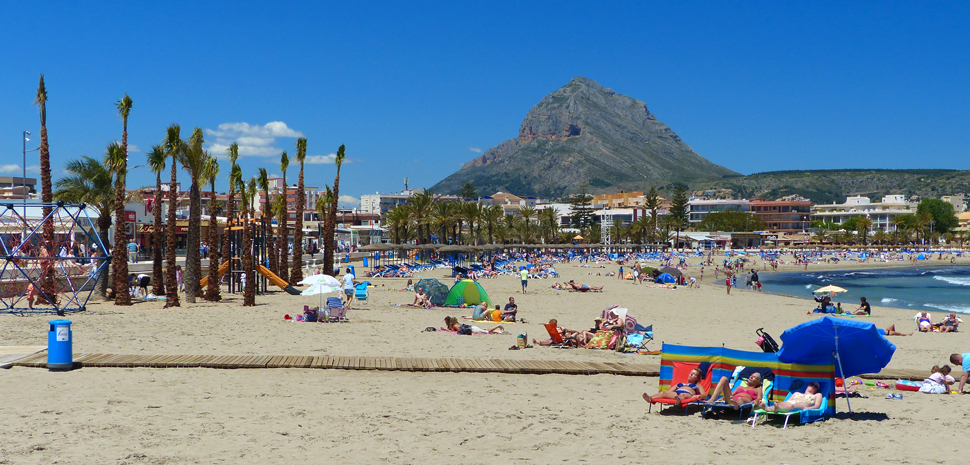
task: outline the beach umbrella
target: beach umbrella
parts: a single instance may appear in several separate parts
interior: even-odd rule
[[[784,331],[781,335],[782,345],[778,355],[779,360],[786,363],[834,363],[840,378],[869,373],[877,373],[889,363],[897,347],[880,334],[873,323],[826,317],[806,322]],[[851,414],[851,404],[849,410]]]
[[[477,281],[466,279],[458,282],[451,288],[444,302],[444,306],[459,306],[463,304],[471,304],[476,305],[484,301],[488,307],[491,307],[491,302],[487,293]]]
[[[314,295],[320,295],[320,307],[323,308],[323,295],[326,294],[340,291],[342,288],[342,283],[335,278],[325,274],[318,274],[306,278],[297,284],[302,285],[309,285],[308,288],[301,292],[301,295],[307,296]]]
[[[678,278],[684,274],[679,270],[679,269],[671,267],[664,267],[659,270],[660,273],[667,273],[671,275],[676,278]]]
[[[415,289],[422,289],[424,293],[428,296],[432,304],[439,306],[444,304],[449,291],[447,286],[436,279],[431,278],[427,278],[418,281],[415,285]]]
[[[847,292],[847,290],[838,286],[833,285],[829,285],[815,290],[814,293],[840,293]]]

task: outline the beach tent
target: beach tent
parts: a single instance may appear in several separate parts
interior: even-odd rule
[[[917,256],[917,260],[926,260],[926,256],[922,253]]]
[[[655,281],[656,283],[671,284],[676,284],[676,279],[671,274],[667,273],[662,273],[657,277]]]
[[[447,286],[436,279],[430,278],[419,280],[415,286],[415,289],[422,289],[426,295],[428,295],[432,304],[439,306],[444,305],[449,291]]]
[[[488,307],[492,306],[491,302],[486,292],[478,282],[466,279],[457,283],[452,287],[444,301],[444,306],[459,306],[463,304],[467,304],[476,305],[482,302],[486,303]]]
[[[659,270],[660,273],[666,273],[676,278],[678,278],[684,274],[679,269],[672,267],[664,267]]]

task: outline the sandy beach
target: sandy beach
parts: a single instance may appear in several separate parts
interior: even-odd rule
[[[760,463],[809,463],[827,457],[851,463],[882,459],[911,463],[963,462],[948,448],[921,448],[903,445],[932,427],[932,444],[954,443],[957,431],[970,426],[970,417],[962,412],[963,397],[905,393],[903,400],[884,399],[887,390],[862,390],[868,399],[851,399],[855,416],[847,417],[844,400],[837,401],[837,419],[783,430],[772,425],[755,428],[727,420],[703,420],[698,414],[649,413],[640,393],[658,391],[657,377],[378,372],[292,369],[253,370],[85,368],[67,373],[17,367],[0,372],[4,394],[0,463],[212,463],[376,462],[413,463],[587,462],[618,459],[636,462],[659,460],[670,463],[737,463],[757,457]],[[663,342],[756,351],[754,330],[761,327],[777,338],[785,329],[813,318],[814,301],[735,289],[729,297],[709,268],[700,289],[663,289],[591,274],[616,271],[617,266],[583,268],[574,263],[556,265],[563,279],[606,287],[602,294],[551,290],[552,280],[532,280],[527,294],[521,294],[517,277],[505,276],[480,281],[496,304],[514,296],[527,323],[506,324],[507,335],[471,336],[421,332],[428,326],[441,327],[445,315],[460,316],[462,309],[406,307],[414,295],[401,291],[407,279],[374,279],[370,299],[349,310],[350,324],[318,324],[284,321],[283,315],[301,313],[303,305],[317,302],[316,297],[292,296],[279,292],[257,297],[257,307],[241,307],[241,295],[230,296],[222,303],[202,303],[164,310],[160,303],[141,303],[127,308],[95,303],[83,314],[72,315],[75,353],[274,355],[337,355],[572,360],[659,363],[659,357],[580,349],[560,350],[541,347],[510,351],[519,332],[540,339],[546,331],[539,324],[556,317],[562,327],[589,328],[602,309],[621,304],[643,324],[654,324],[657,350]],[[967,332],[891,338],[898,348],[888,368],[925,370],[970,347]],[[0,345],[45,345],[48,316],[0,317]],[[872,323],[908,331],[914,328],[911,310],[873,307]],[[844,262],[838,265],[811,265],[809,270],[837,267],[854,268],[887,264]],[[447,269],[423,274],[451,284]],[[686,274],[697,276],[696,263]],[[781,271],[802,269],[783,265]]]

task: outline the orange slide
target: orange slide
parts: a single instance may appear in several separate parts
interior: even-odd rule
[[[226,261],[218,268],[217,273],[220,278],[229,268],[230,262]],[[208,274],[200,280],[200,289],[206,287],[208,282]]]
[[[260,264],[256,269],[257,273],[258,272],[269,280],[273,284],[279,287],[288,293],[292,295],[300,295],[302,292],[294,288],[290,285],[284,281],[278,276]]]

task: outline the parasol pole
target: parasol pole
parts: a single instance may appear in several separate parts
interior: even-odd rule
[[[835,331],[835,351],[832,351],[838,366],[840,376],[843,380],[843,387],[845,391],[848,410],[850,415],[852,414],[848,391],[846,389],[846,377],[844,376],[844,372],[842,368],[841,361],[839,353],[839,343],[838,328],[836,327],[832,327]],[[833,386],[833,394],[835,389],[835,386]]]

